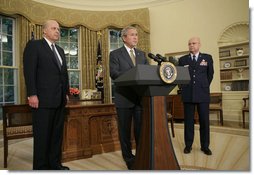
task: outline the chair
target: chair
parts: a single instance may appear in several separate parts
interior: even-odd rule
[[[8,148],[8,141],[11,140],[15,139],[28,138],[33,136],[32,129],[32,119],[31,110],[29,106],[30,105],[25,104],[23,105],[6,105],[2,106],[3,110],[3,129],[4,149],[4,168],[7,168]]]
[[[167,111],[167,121],[170,122],[171,126],[172,136],[175,137],[174,126],[174,121],[172,113],[173,99],[169,97],[171,96],[168,96],[166,97],[166,101],[167,107],[166,105],[167,109],[166,107]]]
[[[245,98],[242,99],[244,103],[243,105],[242,112],[243,126],[244,129],[245,127],[245,113],[248,112],[249,114],[249,97]]]
[[[217,117],[219,113],[220,124],[223,126],[223,116],[222,101],[222,93],[211,93],[210,96],[210,101],[209,110],[211,111],[215,111],[217,113]]]
[[[169,103],[171,99],[171,103],[172,103],[170,107],[172,109],[169,112],[172,114],[173,118],[173,120],[179,120],[183,121],[184,119],[184,107],[181,97],[181,95],[177,94],[179,95],[171,95],[167,96],[168,102],[166,103]],[[194,117],[195,123],[198,123],[198,115],[197,111],[195,111],[195,115]]]
[[[171,114],[167,113],[168,121],[169,123],[170,121],[171,126],[172,136],[175,137],[174,127],[174,123],[173,116]]]

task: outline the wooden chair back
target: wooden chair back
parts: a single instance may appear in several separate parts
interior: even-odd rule
[[[23,104],[21,105],[6,105],[2,106],[3,112],[3,129],[4,149],[4,168],[7,168],[8,146],[8,140],[26,138],[31,137],[33,136],[32,127],[32,116],[31,109],[28,104]]]

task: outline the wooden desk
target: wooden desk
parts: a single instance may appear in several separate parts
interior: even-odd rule
[[[99,101],[70,101],[66,107],[66,117],[64,127],[64,135],[63,142],[62,159],[64,162],[67,161],[91,157],[95,154],[99,154],[105,152],[109,152],[113,151],[120,150],[120,144],[118,138],[118,134],[116,116],[117,118],[115,106],[114,104],[103,104]],[[13,139],[21,138],[32,137],[32,128],[31,119],[32,121],[31,108],[26,104],[20,104],[18,105],[9,105],[3,106],[4,115],[3,116],[4,120],[3,124],[4,144],[4,165],[5,169],[7,166],[8,144],[8,140]],[[7,123],[14,124],[14,120],[17,124],[13,126],[19,125],[23,124],[30,129],[24,129],[24,127],[13,127],[15,136],[11,135],[7,137],[7,131],[13,128],[10,125],[7,129]],[[10,117],[13,116],[12,120],[7,122],[7,117]],[[20,129],[19,133],[17,129]]]
[[[64,133],[63,148],[62,159],[64,162],[79,159],[91,157],[95,154],[99,154],[104,152],[108,152],[115,151],[120,149],[120,143],[118,139],[118,134],[116,116],[116,110],[114,104],[101,104],[101,102],[89,101],[73,101],[67,105],[66,110],[66,117],[64,129]]]

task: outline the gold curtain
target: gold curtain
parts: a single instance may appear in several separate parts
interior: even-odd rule
[[[96,61],[97,57],[96,53],[97,49],[97,32],[95,31],[90,30],[87,28],[83,26],[80,26],[79,28],[80,32],[81,44],[80,52],[81,62],[81,75],[82,81],[81,79],[83,89],[95,89],[95,77]]]
[[[143,30],[142,29],[139,25],[133,25],[137,28],[138,32],[138,36],[139,40],[138,44],[138,48],[146,52],[146,53],[150,52],[150,34],[147,32]]]
[[[110,89],[111,91],[111,85],[109,69],[109,29],[107,28],[99,32],[101,32],[101,40],[100,38],[101,44],[102,59],[103,67],[103,71],[104,89],[104,103],[111,103],[111,94]]]
[[[36,25],[32,23],[27,19],[24,17],[19,15],[17,18],[18,34],[18,46],[17,50],[19,50],[19,53],[17,54],[19,58],[20,59],[17,59],[19,66],[19,70],[20,88],[20,103],[25,103],[26,101],[26,90],[24,78],[23,73],[23,53],[27,42],[31,39],[32,39],[32,31],[34,35],[34,39],[38,39],[42,37],[42,30],[40,25]]]

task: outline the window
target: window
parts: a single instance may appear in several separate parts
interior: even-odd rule
[[[121,36],[121,30],[112,29],[110,30],[109,31],[109,36],[110,40],[109,43],[110,41],[109,46],[110,46],[109,50],[112,51],[119,48],[123,46],[123,42]],[[111,80],[111,92],[112,102],[114,102],[114,92],[115,86],[113,82]]]
[[[123,46],[123,42],[121,36],[121,30],[119,29],[120,30],[111,29],[110,31],[109,29],[110,41],[110,51],[112,51],[119,48]]]
[[[60,39],[57,43],[63,48],[65,53],[67,65],[68,70],[70,87],[75,87],[80,89],[80,72],[78,52],[78,30],[74,28],[61,28],[61,35]]]
[[[12,104],[17,102],[17,75],[18,69],[16,65],[15,54],[14,49],[15,33],[14,31],[15,21],[13,18],[2,16],[0,14],[0,105],[3,104],[11,103]]]

